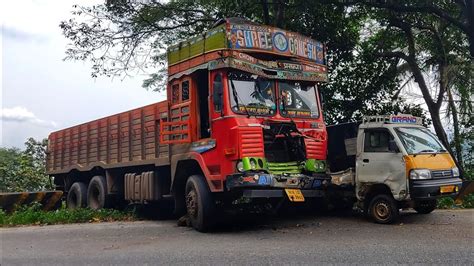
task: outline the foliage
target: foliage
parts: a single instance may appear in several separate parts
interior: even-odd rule
[[[27,191],[49,190],[53,188],[49,178],[46,174],[45,162],[46,154],[47,140],[38,141],[30,137],[25,143],[26,149],[23,151],[16,148],[0,148],[0,191],[4,192]]]
[[[440,209],[460,208],[474,208],[474,193],[472,193],[465,195],[462,199],[462,204],[457,206],[453,198],[449,197],[445,197],[438,199],[438,203],[437,208]]]
[[[10,214],[8,214],[0,208],[0,224],[2,227],[24,225],[40,225],[63,224],[75,223],[96,222],[125,221],[131,221],[136,219],[134,211],[121,211],[110,209],[93,210],[86,208],[80,208],[72,210],[65,208],[64,206],[60,209],[48,212],[41,210],[41,204],[34,204],[30,206],[23,206],[18,210]]]
[[[361,31],[367,20],[368,11],[361,9],[349,9],[335,1],[276,0],[272,2],[265,0],[258,1],[252,0],[229,1],[223,0],[175,0],[170,2],[152,1],[110,1],[90,7],[75,6],[70,19],[61,22],[60,26],[71,45],[66,51],[68,60],[83,60],[92,62],[92,76],[103,75],[111,76],[132,74],[136,71],[153,71],[143,83],[144,87],[156,90],[163,90],[166,79],[166,63],[165,48],[170,45],[199,34],[210,28],[219,19],[227,17],[241,17],[260,23],[273,25],[303,34],[324,42],[328,44],[329,82],[322,90],[327,101],[325,110],[328,123],[333,123],[360,119],[362,115],[386,113],[395,113],[401,110],[409,112],[422,113],[420,106],[406,105],[398,95],[397,60],[381,61],[376,58],[365,40],[361,40]]]

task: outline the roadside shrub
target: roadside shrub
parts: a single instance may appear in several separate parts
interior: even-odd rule
[[[22,206],[17,210],[9,214],[0,209],[0,223],[2,227],[22,225],[38,225],[61,224],[76,223],[95,222],[118,221],[131,221],[136,219],[135,210],[121,211],[109,209],[93,210],[86,208],[81,208],[73,210],[70,210],[64,207],[54,211],[43,211],[40,204],[34,204],[29,206]]]
[[[465,208],[474,208],[474,193],[471,193],[467,195],[463,198],[463,202],[462,206]]]
[[[452,208],[455,204],[453,199],[449,197],[446,197],[438,199],[438,203],[437,208],[440,209],[445,209]]]

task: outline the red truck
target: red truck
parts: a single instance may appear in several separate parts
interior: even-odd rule
[[[302,202],[306,199],[321,196],[321,187],[327,183],[326,160],[327,136],[317,84],[327,81],[327,68],[325,62],[325,48],[322,43],[295,33],[238,19],[226,19],[217,23],[211,30],[168,49],[168,73],[167,100],[58,131],[50,134],[47,158],[47,170],[58,189],[64,192],[67,204],[70,208],[87,206],[94,209],[112,207],[124,202],[142,204],[158,202],[166,198],[173,198],[176,215],[188,215],[193,227],[200,231],[209,230],[216,222],[215,211],[236,203],[242,197],[251,201],[272,203],[282,201]]]

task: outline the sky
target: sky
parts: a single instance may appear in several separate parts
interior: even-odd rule
[[[0,60],[1,64],[0,79],[1,83],[0,98],[0,147],[22,147],[27,138],[44,139],[51,132],[109,115],[160,101],[166,98],[164,93],[148,91],[140,86],[146,75],[123,79],[105,77],[91,78],[90,63],[79,61],[63,61],[68,41],[62,34],[59,25],[60,21],[70,18],[73,4],[91,5],[103,2],[103,0],[24,0],[20,1],[0,1],[1,34],[0,39]]]

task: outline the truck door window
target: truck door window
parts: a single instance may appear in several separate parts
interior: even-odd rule
[[[183,102],[189,100],[189,81],[186,81],[182,82],[182,100]]]
[[[390,139],[393,139],[388,131],[386,130],[376,129],[378,130],[365,130],[364,151],[365,152],[390,152],[389,147],[389,143]]]
[[[222,82],[222,78],[220,74],[218,74],[214,77],[213,86],[213,97],[214,111],[217,112],[221,112],[222,110],[223,89]]]
[[[172,85],[172,103],[178,103],[179,101],[179,84],[176,84]]]

